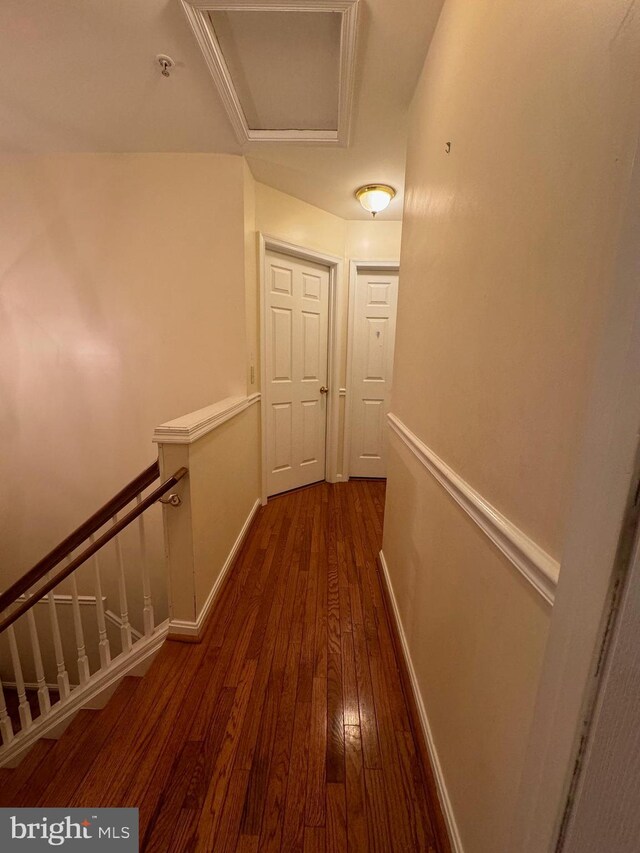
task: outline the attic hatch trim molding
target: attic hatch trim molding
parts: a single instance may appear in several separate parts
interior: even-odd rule
[[[181,4],[208,66],[240,144],[263,142],[347,146],[349,142],[354,96],[358,0],[180,0]],[[218,11],[309,12],[333,12],[341,14],[340,43],[340,60],[338,94],[338,118],[336,130],[257,130],[249,128],[232,78],[208,14]]]

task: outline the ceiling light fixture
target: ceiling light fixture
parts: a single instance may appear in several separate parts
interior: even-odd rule
[[[395,189],[388,185],[382,184],[372,184],[363,186],[356,190],[355,196],[365,210],[371,213],[374,219],[377,213],[387,208],[387,207],[396,194]]]

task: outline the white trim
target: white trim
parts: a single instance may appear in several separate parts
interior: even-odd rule
[[[198,639],[225,578],[233,564],[236,557],[247,535],[254,518],[262,503],[261,499],[257,499],[253,505],[245,522],[229,553],[220,573],[213,586],[202,608],[195,621],[171,619],[169,623],[169,637],[184,637],[192,639]]]
[[[347,146],[349,142],[355,83],[358,0],[181,0],[181,4],[221,97],[239,143],[243,145],[252,142],[292,143],[299,144]],[[338,111],[337,128],[333,130],[298,130],[294,129],[278,130],[257,130],[249,128],[241,103],[215,32],[207,11],[233,10],[275,12],[333,12],[341,15],[339,83],[338,88]]]
[[[403,653],[411,681],[412,688],[430,758],[440,802],[454,853],[464,853],[461,839],[456,822],[452,804],[447,789],[445,779],[419,686],[417,677],[412,660],[384,554],[381,549],[379,553],[379,558],[391,604],[398,634],[400,638]]]
[[[121,617],[117,615],[114,611],[107,609],[104,613],[105,619],[120,629],[123,627],[123,622]],[[135,641],[143,638],[143,634],[136,629],[130,624],[128,626]]]
[[[559,563],[549,555],[486,500],[447,465],[392,413],[387,416],[392,429],[414,455],[493,542],[549,604],[553,605],[560,569]]]
[[[54,600],[56,605],[71,605],[73,602],[73,596],[65,594],[54,593]],[[97,599],[95,595],[78,595],[77,598],[80,606],[91,606],[95,607]],[[35,603],[37,604],[46,603],[49,599],[49,594],[46,594]],[[28,600],[26,595],[23,594],[18,597],[17,601],[24,601]],[[102,595],[103,602],[106,603],[107,599],[106,595]]]
[[[68,606],[73,604],[73,596],[66,594],[62,594],[54,593],[54,599],[56,606]],[[122,629],[123,623],[121,617],[114,612],[108,609],[104,611],[105,619],[117,627]],[[87,606],[96,607],[97,599],[95,595],[78,595],[77,597],[79,606]],[[130,625],[130,630],[133,637],[137,640],[142,638],[143,634]],[[47,603],[49,599],[49,593],[37,601],[35,606],[38,604]],[[17,601],[26,601],[27,597],[23,594],[18,597]],[[103,594],[102,599],[104,605],[107,601],[107,596]],[[13,682],[4,682],[6,686],[11,687]],[[57,685],[52,684],[50,687],[57,690]],[[34,690],[39,685],[35,684]],[[26,683],[25,686],[30,687]]]
[[[296,245],[262,233],[258,232],[258,252],[260,307],[260,337],[261,387],[263,391],[267,388],[266,360],[264,350],[266,340],[265,259],[266,251],[270,250],[329,267],[329,313],[328,364],[329,392],[327,396],[327,417],[325,479],[329,482],[338,482],[339,417],[340,373],[339,354],[341,347],[342,322],[341,311],[342,300],[340,296],[343,284],[343,259],[339,257]],[[262,504],[266,506],[268,477],[267,466],[267,416],[265,406],[261,406],[261,414],[262,486]]]
[[[122,653],[112,660],[108,668],[99,670],[93,674],[85,684],[73,689],[68,699],[64,702],[55,703],[46,716],[36,718],[29,729],[18,733],[9,744],[0,748],[0,767],[15,767],[27,751],[42,737],[54,736],[55,730],[60,728],[62,724],[90,703],[95,703],[99,695],[110,689],[114,689],[118,682],[127,675],[135,674],[131,671],[138,668],[157,652],[166,638],[169,624],[168,620],[155,628],[153,634],[136,642],[128,654]]]
[[[399,260],[380,260],[376,261],[352,259],[349,265],[348,294],[347,360],[346,365],[347,388],[353,388],[352,372],[353,368],[353,349],[355,301],[358,272],[363,271],[382,270],[399,272]],[[342,477],[345,481],[349,479],[353,409],[351,398],[345,387],[345,403],[343,446],[343,472]]]
[[[29,682],[25,681],[23,685],[26,691],[37,691],[41,685],[36,682]],[[4,689],[17,690],[17,682],[13,681],[7,681],[3,680],[2,685]],[[58,693],[60,688],[57,683],[49,682],[45,682],[47,689]],[[71,690],[75,689],[79,684],[74,683],[69,685]]]
[[[315,263],[317,263],[332,267],[342,264],[344,258],[327,253],[317,251],[307,247],[303,247],[264,233],[258,232],[259,239],[261,238],[264,243],[265,250],[270,249],[277,252]]]
[[[255,392],[249,395],[226,398],[212,405],[164,423],[155,428],[153,435],[153,442],[167,444],[191,444],[219,426],[242,412],[249,407],[260,400],[260,392]]]

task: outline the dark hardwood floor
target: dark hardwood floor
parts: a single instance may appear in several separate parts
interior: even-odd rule
[[[81,711],[59,741],[41,741],[15,771],[0,771],[0,806],[137,806],[140,810],[141,851],[162,851],[415,851],[449,852],[429,772],[422,759],[423,746],[416,737],[414,711],[405,692],[376,563],[381,537],[385,486],[381,481],[353,481],[341,485],[320,484],[270,500],[260,511],[219,598],[200,644],[167,642],[143,680],[127,678],[102,712]]]

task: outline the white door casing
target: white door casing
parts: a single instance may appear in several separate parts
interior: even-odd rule
[[[348,475],[358,477],[386,477],[386,416],[389,409],[394,353],[398,282],[398,268],[379,269],[365,269],[357,267],[351,278],[350,375],[348,383],[349,409],[347,420],[349,438]]]
[[[320,390],[328,388],[328,330],[329,268],[323,265],[270,250],[265,251],[264,288],[265,310],[265,377],[264,400],[266,420],[267,492],[269,496],[325,479],[325,453],[327,410],[327,393]]]

